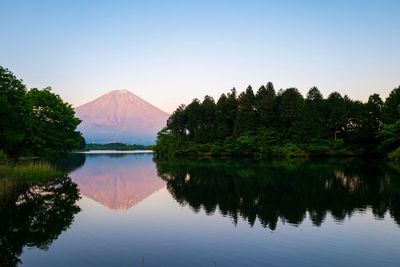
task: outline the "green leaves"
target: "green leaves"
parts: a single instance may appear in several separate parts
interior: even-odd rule
[[[392,91],[389,96],[386,100],[385,102],[384,115],[385,123],[390,124],[395,123],[399,118],[400,120],[400,112],[399,108],[400,104],[400,86],[399,86]]]
[[[24,149],[23,146],[24,141],[27,136],[26,128],[29,128],[30,122],[28,118],[30,108],[29,104],[26,100],[27,91],[25,85],[19,80],[7,69],[0,66],[0,149],[3,149],[5,153],[13,157],[17,156],[22,153]]]
[[[196,99],[187,106],[182,105],[169,118],[166,130],[177,147],[166,143],[164,136],[157,140],[157,147],[161,148],[165,144],[164,150],[172,149],[175,154],[184,154],[253,155],[258,157],[275,156],[334,155],[377,154],[379,146],[384,153],[394,150],[400,145],[400,126],[395,125],[388,125],[382,130],[384,120],[397,122],[400,118],[399,112],[400,98],[400,88],[395,88],[384,104],[377,93],[370,96],[367,103],[353,100],[336,92],[331,93],[325,100],[318,88],[314,87],[309,90],[305,100],[297,88],[280,89],[277,95],[271,82],[266,85],[261,86],[255,95],[250,86],[238,96],[235,89],[226,94],[222,94],[216,104],[211,97],[206,97],[202,103]]]
[[[79,144],[81,140],[79,132],[74,131],[80,122],[78,118],[75,117],[75,113],[71,105],[64,103],[58,95],[52,93],[50,88],[46,88],[42,90],[34,88],[28,92],[28,100],[32,107],[31,113],[32,125],[30,138],[28,140],[27,145],[38,155],[46,157],[53,157],[79,147]]]
[[[0,67],[0,149],[4,150],[6,154],[12,157],[26,156],[53,157],[79,147],[82,142],[82,137],[80,133],[75,130],[80,121],[75,115],[74,110],[71,105],[64,103],[61,97],[51,92],[51,87],[40,90],[35,88],[28,91],[24,85],[9,70]]]

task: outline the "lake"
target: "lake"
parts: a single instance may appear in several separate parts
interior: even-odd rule
[[[70,174],[42,184],[22,185],[9,185],[1,196],[0,215],[0,266],[244,266],[400,266],[400,166],[382,162],[353,160],[322,160],[304,161],[300,160],[263,162],[241,159],[211,159],[154,160],[152,154],[72,154],[54,164]]]

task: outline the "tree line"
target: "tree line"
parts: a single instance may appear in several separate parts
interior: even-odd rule
[[[80,121],[75,115],[74,110],[70,104],[64,102],[59,95],[52,93],[50,87],[39,89],[35,88],[28,90],[21,80],[17,79],[12,72],[7,69],[0,66],[0,154],[5,154],[9,157],[16,158],[23,156],[54,157],[80,147],[84,147],[85,141],[81,134],[76,129]]]
[[[350,98],[337,92],[333,92],[325,99],[317,87],[310,88],[305,98],[296,88],[281,89],[277,93],[272,83],[268,82],[265,86],[263,84],[255,93],[250,85],[244,92],[239,94],[234,87],[229,93],[222,94],[216,102],[211,96],[206,96],[203,101],[195,99],[189,104],[179,106],[168,119],[167,125],[158,135],[155,150],[159,156],[191,154],[220,154],[274,156],[300,156],[310,154],[343,155],[366,154],[385,154],[397,149],[400,144],[400,86],[392,91],[385,101],[377,94],[372,94],[365,103]]]

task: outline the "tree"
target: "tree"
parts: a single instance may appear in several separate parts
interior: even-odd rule
[[[365,147],[364,142],[367,137],[365,136],[369,134],[364,131],[365,124],[365,120],[367,116],[367,112],[365,104],[360,101],[354,101],[350,99],[346,94],[343,99],[345,108],[345,121],[343,135],[345,142],[349,145],[353,145],[357,146],[358,145],[363,144],[363,148]]]
[[[307,139],[312,140],[320,140],[326,136],[326,126],[325,128],[326,122],[324,116],[325,112],[325,108],[323,96],[317,87],[312,87],[308,92],[306,97],[305,104],[305,108],[304,121],[306,128],[307,135]]]
[[[26,86],[19,80],[7,69],[0,67],[0,150],[4,150],[7,155],[16,158],[23,156],[53,157],[84,145],[83,138],[76,128],[80,121],[75,115],[74,110],[68,103],[64,103],[60,96],[52,93],[49,87],[42,90],[34,89],[27,91]]]
[[[399,118],[400,120],[400,86],[392,90],[385,102],[384,109],[384,121],[386,124],[390,124],[395,123]]]
[[[42,90],[34,88],[29,91],[27,97],[32,109],[30,113],[30,117],[32,121],[31,132],[25,144],[32,150],[32,154],[47,157],[54,157],[72,150],[78,148],[81,142],[81,134],[76,129],[80,122],[80,121],[77,117],[76,119],[74,110],[70,104],[64,103],[60,96],[51,92],[51,88],[49,87]]]
[[[0,66],[0,150],[4,150],[5,153],[13,157],[17,157],[23,153],[25,148],[23,145],[24,141],[27,137],[28,132],[31,124],[29,117],[30,106],[26,98],[27,92],[26,86],[22,82],[22,80],[18,80],[9,70]]]
[[[382,100],[378,94],[374,94],[369,97],[368,101],[365,105],[365,109],[362,128],[361,130],[362,132],[360,137],[360,141],[365,145],[376,145],[379,141],[378,136],[383,127],[383,110],[384,104]]]
[[[216,138],[219,140],[223,140],[229,136],[230,136],[232,132],[229,126],[228,120],[226,119],[226,115],[228,107],[228,100],[225,94],[222,94],[218,100],[217,104],[216,105]]]
[[[80,149],[84,149],[86,146],[86,141],[82,134],[80,134],[80,139],[78,147]]]
[[[186,107],[185,112],[187,119],[187,125],[188,137],[190,141],[195,141],[196,135],[201,123],[202,109],[200,101],[197,99],[195,99]]]
[[[257,127],[257,115],[255,111],[255,96],[251,86],[248,86],[245,92],[241,93],[238,98],[238,110],[235,127],[235,135],[239,135],[246,132],[254,132]]]
[[[328,127],[332,137],[336,140],[338,138],[338,134],[344,133],[345,129],[346,121],[346,114],[345,103],[343,97],[337,92],[332,92],[328,97],[326,103],[327,101],[327,121]]]
[[[216,128],[215,122],[216,120],[216,106],[215,102],[213,98],[209,96],[206,96],[201,104],[200,123],[196,139],[201,143],[210,143],[214,141]]]
[[[277,97],[277,104],[278,114],[280,121],[280,130],[283,131],[286,138],[300,138],[305,135],[303,133],[304,127],[301,126],[302,122],[304,107],[304,101],[303,97],[300,93],[297,88],[289,88],[283,91],[280,91]]]
[[[180,105],[167,120],[167,129],[171,130],[172,134],[182,139],[186,138],[187,128],[187,117],[185,113],[186,106],[184,105]]]
[[[367,101],[366,107],[368,114],[368,125],[370,129],[374,132],[377,132],[381,130],[383,124],[382,119],[383,121],[383,113],[384,103],[379,94],[372,94],[368,99],[368,103]]]
[[[396,123],[385,125],[382,130],[379,134],[379,137],[382,141],[380,145],[380,149],[383,153],[387,153],[396,149],[400,147],[400,121],[399,119]]]
[[[261,125],[263,125],[266,127],[272,127],[273,122],[275,118],[274,105],[276,94],[273,84],[269,81],[266,86],[267,87],[261,86],[260,88],[257,92],[256,97],[256,110],[257,110]]]
[[[236,121],[238,106],[236,89],[234,87],[230,93],[221,95],[217,103],[216,108],[216,136],[218,140],[222,140],[233,135],[233,133]]]
[[[389,118],[390,110],[399,107],[397,96],[400,100],[400,89],[395,89],[384,103],[377,93],[370,96],[367,103],[353,100],[346,95],[342,96],[337,92],[333,92],[325,99],[317,87],[313,87],[309,90],[305,99],[297,88],[280,89],[276,94],[273,85],[270,81],[266,86],[261,86],[255,96],[251,86],[237,96],[235,88],[228,94],[222,94],[216,103],[207,95],[202,103],[196,99],[186,107],[183,106],[172,114],[163,135],[158,138],[157,145],[163,143],[166,149],[157,149],[165,154],[183,155],[188,153],[205,152],[213,154],[252,155],[257,157],[272,156],[335,155],[364,154],[378,153],[378,146],[385,147],[380,150],[386,153],[389,149],[396,149],[398,145],[398,112],[398,108],[391,119],[397,119],[396,123],[388,124],[383,128],[385,118]]]

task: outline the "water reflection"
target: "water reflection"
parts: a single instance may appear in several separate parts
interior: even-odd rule
[[[60,158],[56,159],[52,164],[59,170],[65,173],[68,173],[73,171],[81,167],[85,164],[86,158],[85,154],[79,153],[70,153],[66,155],[65,155]]]
[[[79,155],[85,157],[84,166],[71,172],[70,176],[74,182],[78,184],[80,191],[83,195],[100,203],[106,207],[115,210],[126,210],[128,209],[158,190],[165,186],[165,182],[157,176],[156,170],[152,161],[152,155],[118,154],[91,154],[85,155],[81,154]]]
[[[184,160],[168,161],[156,160],[159,175],[166,181],[168,190],[181,205],[190,205],[194,211],[204,210],[209,214],[213,214],[217,209],[223,215],[231,217],[235,225],[240,217],[246,220],[253,226],[258,219],[263,226],[274,230],[279,219],[298,226],[305,218],[308,211],[312,223],[317,226],[322,224],[328,212],[339,222],[350,216],[355,212],[364,211],[370,206],[376,218],[383,218],[388,211],[392,217],[400,226],[400,174],[396,167],[384,164],[376,164],[372,162],[350,161],[298,162],[300,161],[263,163],[249,161],[221,160]]]
[[[36,247],[40,249],[47,250],[53,241],[64,231],[69,228],[74,219],[74,217],[81,209],[75,204],[79,197],[79,192],[77,186],[67,177],[61,177],[48,182],[37,184],[20,184],[13,181],[2,181],[0,197],[0,266],[17,266],[23,247]]]

